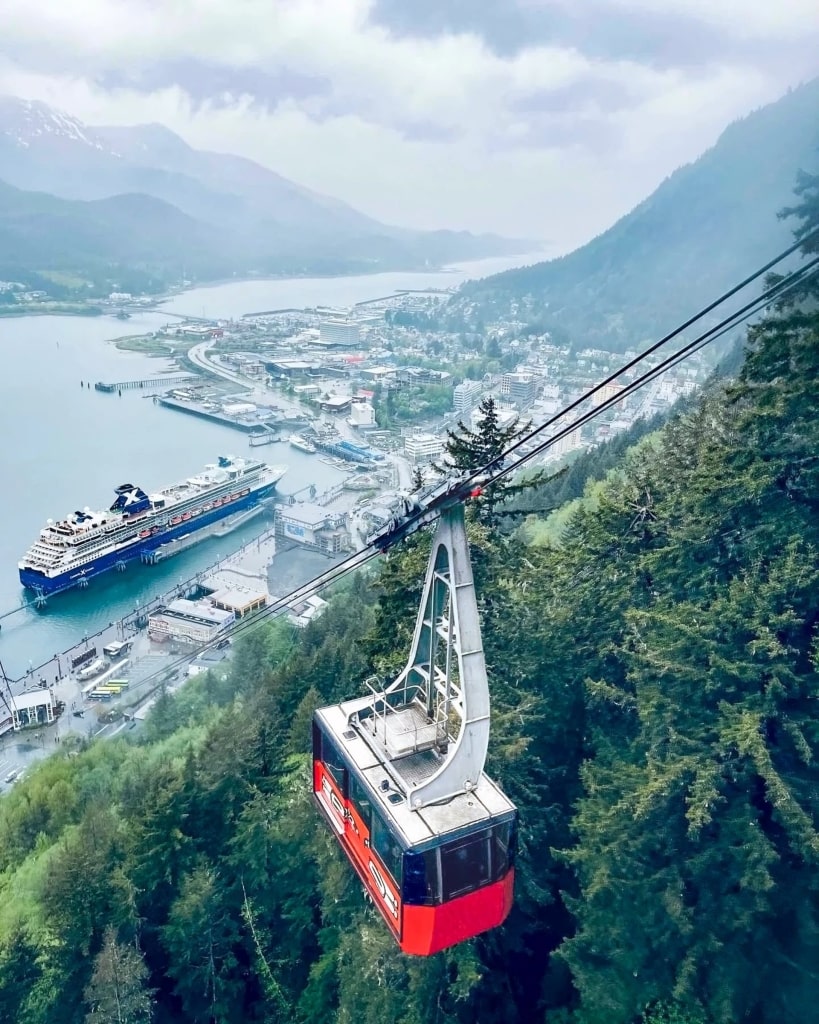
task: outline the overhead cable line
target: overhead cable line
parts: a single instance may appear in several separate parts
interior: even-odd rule
[[[733,329],[777,299],[785,296],[812,277],[819,266],[819,256],[781,279],[763,293],[626,385],[618,392],[586,412],[513,462],[508,461],[509,457],[544,431],[593,397],[623,374],[634,368],[697,322],[772,269],[819,234],[817,228],[694,315],[573,401],[543,424],[515,441],[503,453],[480,468],[465,474],[462,483],[474,481],[490,484],[521,468],[567,435],[622,401],[658,376]],[[269,605],[250,619],[237,622],[217,638],[199,645],[170,664],[150,675],[143,682],[165,675],[228,638],[235,638],[280,613],[289,605],[331,585],[382,553],[382,549],[370,542],[361,549]],[[427,518],[422,510],[407,519],[409,528]]]

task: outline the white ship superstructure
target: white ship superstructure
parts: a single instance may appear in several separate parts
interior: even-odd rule
[[[168,541],[193,532],[231,514],[255,505],[271,496],[277,483],[286,472],[287,466],[271,466],[256,460],[222,456],[218,463],[206,466],[202,472],[179,483],[151,494],[129,483],[116,488],[116,501],[106,511],[77,510],[58,522],[49,521],[19,564],[20,578],[24,586],[46,593],[85,583],[91,577],[112,568],[124,568],[128,561],[146,556]]]

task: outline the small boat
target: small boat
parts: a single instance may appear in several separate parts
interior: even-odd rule
[[[315,453],[317,450],[316,446],[305,438],[297,434],[292,434],[288,439],[290,445],[299,450],[308,453]]]

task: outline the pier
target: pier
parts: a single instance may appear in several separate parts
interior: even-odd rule
[[[262,446],[277,442],[281,440],[280,434],[277,428],[269,423],[261,424],[258,431],[250,433],[248,440],[251,447]]]
[[[139,389],[147,387],[160,387],[168,385],[191,384],[200,378],[190,374],[184,375],[169,375],[161,377],[117,382],[113,383],[96,382],[94,386],[95,390],[104,393],[114,393],[122,390]]]
[[[247,434],[259,431],[260,421],[239,420],[214,410],[206,409],[189,401],[183,401],[167,397],[155,397],[154,401],[161,406],[172,409],[225,426],[235,429]]]

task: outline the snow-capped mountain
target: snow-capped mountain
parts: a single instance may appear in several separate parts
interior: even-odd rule
[[[489,236],[479,238],[464,232],[420,232],[384,225],[338,200],[311,191],[257,163],[239,156],[196,150],[169,129],[157,124],[128,127],[93,127],[46,104],[10,97],[0,97],[0,181],[24,190],[45,192],[62,199],[94,201],[135,194],[163,201],[196,222],[205,232],[189,227],[197,236],[212,237],[214,247],[237,254],[236,273],[335,268],[406,268],[514,250],[508,242]]]

